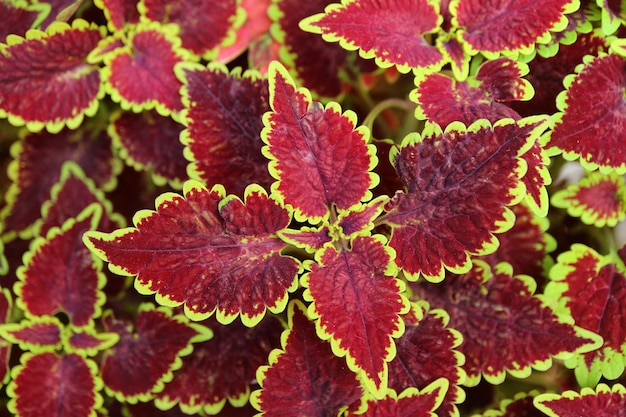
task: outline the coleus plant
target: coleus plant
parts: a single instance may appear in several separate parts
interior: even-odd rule
[[[0,269],[0,370],[2,415],[59,417],[216,415],[223,416],[554,416],[623,416],[626,405],[624,374],[626,354],[626,248],[622,222],[626,216],[626,138],[624,134],[626,74],[623,5],[608,1],[549,0],[539,3],[526,0],[317,0],[55,1],[4,0],[0,2],[0,110],[4,168]]]

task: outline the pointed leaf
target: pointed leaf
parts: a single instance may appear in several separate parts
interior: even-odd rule
[[[119,341],[119,335],[116,333],[96,333],[96,330],[90,327],[82,329],[73,329],[73,332],[64,341],[64,347],[66,352],[71,352],[89,356],[95,356],[101,352],[109,349]]]
[[[378,398],[385,395],[387,384],[387,364],[395,355],[395,346],[392,338],[401,336],[405,328],[399,315],[408,311],[408,301],[400,294],[404,286],[395,276],[392,264],[393,252],[384,246],[384,238],[379,235],[368,237],[357,237],[353,239],[351,249],[336,250],[333,246],[328,246],[316,254],[316,263],[309,262],[304,265],[310,272],[303,276],[302,285],[306,288],[303,298],[313,302],[310,308],[310,315],[317,319],[316,324],[319,336],[324,340],[329,339],[334,353],[339,356],[346,356],[349,368],[362,375],[368,388]]]
[[[106,331],[118,333],[120,338],[118,343],[104,354],[100,372],[107,392],[119,400],[134,403],[151,399],[153,394],[163,390],[165,381],[171,380],[173,372],[181,367],[182,363],[180,357],[189,354],[193,349],[191,343],[200,342],[210,339],[212,334],[208,328],[195,324],[188,323],[182,315],[172,316],[169,311],[163,308],[155,309],[151,304],[143,304],[140,308],[133,327],[132,323],[114,318],[110,313],[102,317]]]
[[[318,228],[312,228],[304,226],[296,230],[288,229],[280,232],[279,235],[283,241],[284,241],[299,248],[305,249],[308,253],[314,253],[324,247],[325,244],[333,241],[333,237],[331,237],[329,227],[325,225]]]
[[[76,354],[68,354],[60,357],[51,352],[36,354],[26,353],[21,356],[22,365],[16,366],[12,372],[13,380],[7,389],[10,398],[7,408],[13,413],[22,417],[90,417],[95,415],[95,410],[101,407],[103,402],[100,394],[101,382],[97,377],[97,367],[95,363]]]
[[[466,357],[465,370],[468,378],[465,384],[472,387],[479,382],[482,374],[487,382],[500,384],[505,378],[505,371],[518,378],[524,378],[530,375],[532,368],[545,371],[552,365],[552,357],[565,360],[578,352],[588,352],[599,347],[602,341],[595,334],[572,325],[571,318],[563,314],[558,315],[538,296],[534,296],[535,282],[527,276],[512,276],[512,267],[505,263],[498,264],[493,270],[485,263],[477,260],[472,271],[460,276],[448,276],[442,284],[436,286],[426,282],[415,285],[417,295],[426,300],[434,307],[444,309],[450,314],[450,326],[460,331],[463,335],[464,343],[458,348]]]
[[[626,410],[626,390],[622,384],[615,384],[612,388],[604,384],[599,384],[595,391],[589,388],[582,388],[580,393],[569,390],[561,394],[540,394],[534,401],[535,406],[544,413],[550,417],[578,417],[583,410],[591,416],[598,417],[612,417],[624,415],[624,410]]]
[[[441,281],[444,277],[444,268],[456,273],[467,272],[471,266],[469,255],[485,255],[496,251],[497,241],[493,233],[502,233],[513,225],[513,213],[505,206],[517,203],[523,196],[523,186],[518,181],[526,166],[520,157],[548,125],[544,117],[535,117],[514,122],[506,119],[493,125],[484,120],[477,121],[468,127],[454,122],[443,131],[436,125],[428,124],[421,136],[416,133],[408,135],[400,148],[391,155],[397,172],[407,188],[407,192],[398,192],[386,208],[388,212],[381,220],[393,227],[390,244],[397,252],[396,262],[405,272],[410,280],[416,280],[420,274],[432,281]]]
[[[28,320],[23,320],[19,323],[9,323],[0,325],[0,335],[6,340],[14,344],[18,344],[22,350],[29,351],[53,350],[61,347],[61,342],[62,324],[57,318],[48,316],[43,316]]]
[[[202,181],[210,187],[220,183],[230,192],[240,196],[248,185],[255,183],[269,189],[273,179],[268,173],[267,160],[261,153],[262,142],[260,136],[263,126],[262,117],[269,109],[268,82],[255,72],[249,71],[242,74],[238,68],[229,73],[225,66],[217,63],[212,63],[206,66],[188,64],[180,65],[175,69],[184,86],[182,91],[184,108],[183,119],[187,127],[180,138],[185,146],[185,154],[190,160],[189,173],[192,178]]]
[[[122,31],[127,24],[135,24],[139,22],[139,12],[137,9],[137,0],[94,0],[94,4],[99,8],[103,10],[110,30],[111,32]]]
[[[299,301],[294,301],[289,304],[288,313],[288,328],[281,337],[282,350],[273,350],[269,357],[269,365],[260,367],[257,373],[257,379],[262,389],[252,393],[251,400],[252,405],[263,413],[263,417],[271,417],[304,415],[308,416],[329,415],[337,415],[339,411],[358,401],[363,392],[357,377],[347,368],[343,359],[339,358],[332,352],[329,344],[320,340],[316,334],[315,326],[306,315],[305,308]]]
[[[290,220],[289,212],[273,200],[259,187],[251,186],[246,190],[245,203],[232,195],[225,199],[223,187],[215,187],[210,191],[196,181],[188,181],[184,187],[184,196],[172,193],[162,194],[156,201],[156,211],[142,210],[133,219],[136,228],[121,229],[109,234],[95,232],[85,234],[85,243],[101,257],[109,262],[112,271],[121,275],[137,275],[135,286],[142,294],[157,294],[156,301],[163,305],[176,306],[184,304],[186,314],[194,320],[206,319],[217,310],[217,320],[224,324],[230,323],[240,314],[244,324],[251,326],[261,320],[267,309],[277,313],[283,311],[287,304],[288,292],[296,290],[299,262],[280,253],[286,245],[276,236],[276,232],[286,227]]]
[[[43,3],[37,4],[33,4],[4,1],[0,3],[0,14],[3,18],[2,26],[0,26],[0,42],[4,42],[8,35],[24,36],[29,29],[37,27],[42,20],[46,17],[50,10],[49,6]]]
[[[366,234],[374,228],[374,221],[380,214],[383,210],[384,204],[388,202],[388,198],[385,196],[381,196],[371,201],[366,204],[362,204],[346,213],[342,213],[338,218],[338,225],[341,229],[342,235],[349,238],[356,234]]]
[[[339,104],[331,102],[324,108],[320,103],[311,101],[310,93],[304,89],[297,89],[287,71],[278,63],[272,63],[268,75],[270,86],[270,104],[273,111],[265,115],[263,119],[265,126],[261,135],[267,146],[262,150],[270,160],[270,174],[279,181],[273,187],[283,200],[294,207],[297,220],[315,223],[329,216],[329,210],[332,204],[339,210],[346,210],[362,201],[371,198],[370,188],[375,185],[377,177],[368,171],[375,166],[374,145],[367,145],[369,131],[363,126],[355,128],[356,116],[351,110],[342,114]]]
[[[440,52],[426,41],[425,36],[438,30],[442,20],[436,2],[425,0],[417,0],[394,2],[384,2],[372,0],[354,1],[343,0],[341,4],[335,3],[326,7],[324,13],[314,15],[302,21],[300,25],[304,30],[322,35],[327,42],[339,42],[342,47],[348,50],[358,50],[363,58],[375,58],[378,66],[385,68],[395,65],[399,72],[406,73],[413,67],[436,72],[445,62]]]

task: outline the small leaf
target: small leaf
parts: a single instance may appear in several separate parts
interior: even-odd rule
[[[217,186],[210,191],[195,181],[188,181],[184,187],[184,196],[172,193],[162,194],[156,201],[156,211],[141,210],[133,218],[136,228],[120,229],[109,234],[90,232],[85,235],[84,241],[96,254],[110,263],[110,269],[121,276],[137,275],[135,286],[142,294],[157,294],[156,299],[161,305],[176,306],[184,304],[185,314],[195,320],[201,320],[210,316],[217,310],[217,318],[220,323],[229,324],[240,314],[244,324],[252,326],[261,320],[267,309],[275,313],[283,311],[287,303],[288,293],[296,289],[299,264],[297,259],[280,255],[286,244],[277,237],[276,232],[285,228],[290,220],[289,212],[273,200],[258,185],[247,188],[244,202],[233,196],[225,197],[224,188]]]
[[[16,126],[26,126],[30,132],[37,132],[46,127],[51,133],[58,133],[65,126],[75,129],[82,123],[84,116],[93,116],[98,108],[99,101],[103,96],[99,68],[86,62],[86,57],[104,36],[104,29],[80,19],[75,19],[71,26],[63,22],[53,23],[45,33],[37,30],[29,30],[25,39],[14,35],[7,39],[7,45],[2,45],[2,54],[0,54],[0,65],[3,69],[0,75],[0,118],[8,118],[9,122]]]
[[[404,331],[404,324],[399,315],[408,311],[408,301],[400,294],[405,287],[395,276],[392,264],[393,252],[384,246],[384,238],[379,235],[363,237],[358,236],[352,240],[350,250],[337,250],[331,246],[327,246],[316,254],[316,263],[312,262],[304,263],[309,272],[302,277],[302,286],[306,288],[303,298],[314,303],[309,307],[310,316],[317,319],[316,326],[321,339],[330,339],[333,352],[338,356],[347,356],[347,362],[350,369],[362,375],[369,390],[378,398],[384,396],[387,386],[387,364],[395,355],[395,346],[392,338],[400,337]]]
[[[419,68],[428,71],[437,71],[445,62],[440,52],[426,41],[425,36],[438,30],[442,20],[436,2],[425,0],[419,0],[396,2],[377,1],[373,0],[353,1],[344,1],[340,4],[334,3],[326,7],[324,13],[314,15],[302,21],[299,26],[309,32],[320,34],[327,42],[339,42],[342,47],[348,50],[358,50],[362,58],[375,58],[378,66],[385,68],[395,65],[399,72],[406,73],[411,69]]]
[[[96,333],[96,330],[90,327],[82,329],[74,329],[68,337],[63,339],[65,352],[71,352],[89,356],[95,356],[101,352],[109,349],[119,341],[119,335],[116,333]]]
[[[19,345],[20,349],[27,351],[55,350],[61,347],[63,326],[57,318],[48,316],[43,316],[28,320],[23,320],[19,323],[9,323],[0,325],[0,336],[11,343]]]
[[[294,207],[296,220],[316,223],[328,217],[331,205],[340,210],[347,210],[360,202],[371,199],[370,189],[376,184],[377,175],[369,172],[375,165],[375,149],[373,145],[368,145],[369,131],[363,126],[355,128],[356,116],[351,110],[342,114],[339,104],[331,102],[324,108],[320,103],[311,101],[310,93],[304,89],[297,89],[286,70],[278,62],[271,64],[268,75],[270,87],[270,104],[273,112],[266,113],[263,119],[265,126],[261,135],[267,146],[262,150],[270,160],[269,167],[271,175],[279,181],[272,187],[286,203]]]
[[[561,394],[541,394],[535,398],[534,403],[537,408],[550,417],[578,417],[584,411],[587,415],[597,417],[613,417],[623,415],[626,408],[626,390],[622,384],[615,384],[612,388],[602,383],[597,386],[595,391],[589,388],[582,388],[580,393],[569,390]]]
[[[528,394],[523,392],[517,393],[513,399],[505,399],[500,402],[500,409],[496,410],[492,409],[485,412],[479,415],[475,415],[472,417],[543,417],[544,415],[534,407],[533,401],[538,394],[537,390]]]
[[[272,0],[241,0],[241,8],[245,11],[245,20],[242,26],[236,29],[235,34],[235,40],[234,44],[220,47],[218,56],[215,59],[220,62],[225,63],[231,62],[249,48],[254,49],[264,37],[269,34],[270,21],[267,11]],[[253,65],[250,65],[251,68],[257,68]]]
[[[5,340],[0,339],[0,383],[4,383],[7,382],[9,375],[9,363],[11,348],[11,343]],[[0,327],[8,321],[11,316],[13,308],[13,302],[11,292],[6,288],[0,288]]]
[[[288,308],[288,328],[281,337],[282,350],[273,350],[269,356],[269,365],[260,367],[257,373],[257,379],[262,389],[251,393],[251,404],[261,412],[264,417],[337,415],[339,411],[360,400],[363,391],[357,378],[346,366],[345,361],[333,354],[329,344],[320,340],[316,334],[315,327],[306,315],[305,308],[300,301],[292,301]]]

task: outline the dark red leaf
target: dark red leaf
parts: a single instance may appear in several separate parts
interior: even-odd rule
[[[304,249],[309,252],[313,253],[322,248],[327,243],[331,242],[334,238],[330,236],[330,231],[328,225],[324,225],[317,228],[312,228],[304,226],[296,230],[288,229],[280,232],[279,236],[286,242],[300,248]]]
[[[208,67],[188,64],[178,66],[176,70],[184,84],[183,93],[183,102],[186,108],[182,118],[187,126],[180,139],[186,145],[186,155],[191,161],[189,169],[191,177],[212,186],[219,183],[224,185],[227,191],[240,196],[247,186],[255,182],[268,190],[273,180],[268,171],[267,160],[261,153],[262,140],[260,136],[263,126],[262,115],[269,110],[269,97],[267,80],[261,78],[259,74],[251,71],[242,75],[239,69],[228,72],[225,66],[212,62]]]
[[[27,353],[23,354],[21,358],[22,365],[15,367],[15,378],[10,384],[7,391],[11,399],[7,406],[11,412],[22,417],[89,417],[94,415],[96,409],[102,406],[102,396],[97,392],[98,388],[96,381],[97,367],[93,362],[76,354],[69,354],[58,356],[51,352],[37,354]]]
[[[30,4],[13,2],[6,2],[4,1],[0,3],[0,16],[2,16],[2,24],[0,27],[0,42],[5,42],[8,35],[24,36],[28,30],[37,26],[48,14],[49,10],[43,3]]]
[[[523,196],[523,187],[520,183],[520,175],[523,170],[523,163],[520,158],[547,126],[546,118],[538,117],[513,122],[509,119],[492,125],[485,120],[478,121],[468,127],[453,122],[444,132],[435,124],[428,124],[421,136],[416,133],[407,136],[399,150],[391,154],[395,167],[408,191],[396,193],[381,221],[393,227],[390,245],[397,251],[396,262],[413,281],[421,274],[431,281],[441,281],[444,277],[444,268],[456,273],[467,272],[471,266],[470,255],[485,255],[496,251],[497,240],[493,233],[501,233],[513,226],[513,215],[506,206],[517,203]]]
[[[534,406],[533,401],[538,392],[534,391],[529,394],[523,393],[519,393],[515,395],[515,398],[501,401],[499,410],[489,410],[477,417],[545,417],[545,414],[540,411]]]
[[[300,23],[301,28],[310,32],[320,34],[327,41],[340,43],[343,48],[350,50],[358,50],[363,58],[375,58],[377,65],[383,68],[395,65],[400,72],[406,73],[411,69],[424,69],[428,71],[436,71],[445,63],[442,54],[425,40],[425,36],[438,30],[442,20],[436,5],[428,0],[408,0],[391,2],[371,0],[365,0],[357,2],[334,3],[326,8],[324,12],[311,16]]]
[[[626,390],[622,384],[616,384],[611,388],[602,383],[597,386],[595,391],[590,388],[582,388],[580,393],[573,391],[567,391],[561,394],[542,394],[535,398],[534,404],[537,408],[550,417],[579,417],[583,412],[586,415],[597,417],[619,417],[623,416],[626,409]]]
[[[59,320],[54,317],[47,316],[43,316],[30,320],[23,320],[19,323],[11,323],[0,325],[0,335],[6,340],[14,344],[18,344],[22,350],[28,350],[33,351],[42,350],[51,350],[61,348],[61,341],[62,325]]]
[[[119,335],[116,333],[96,333],[95,329],[91,328],[87,328],[79,330],[74,328],[72,333],[64,342],[66,351],[69,351],[90,356],[95,356],[102,351],[109,349],[119,341]]]
[[[296,416],[326,416],[337,415],[339,411],[358,401],[364,392],[355,374],[348,369],[344,360],[338,357],[333,353],[329,344],[319,339],[316,333],[315,326],[306,315],[305,308],[299,301],[293,301],[288,307],[288,328],[281,338],[283,350],[273,350],[269,357],[269,366],[262,366],[257,373],[257,378],[262,389],[252,393],[251,404],[267,417]]]
[[[163,194],[156,200],[156,211],[142,210],[133,218],[136,228],[121,229],[109,234],[92,232],[86,234],[85,243],[102,258],[110,262],[110,270],[121,275],[137,275],[135,285],[143,295],[156,293],[157,302],[171,306],[184,305],[186,314],[195,320],[207,318],[217,311],[217,320],[224,324],[230,323],[240,314],[245,325],[252,326],[261,320],[267,309],[277,313],[283,311],[287,304],[288,292],[296,290],[299,263],[295,258],[280,255],[286,244],[277,237],[276,232],[285,228],[290,222],[290,213],[271,198],[259,186],[251,186],[246,190],[245,203],[232,195],[226,198],[224,189],[218,185],[210,191],[195,181],[188,181],[184,187],[184,196],[172,193]]]
[[[172,316],[169,311],[162,308],[156,309],[151,304],[142,304],[135,321],[134,330],[132,323],[116,319],[109,313],[102,318],[106,331],[118,333],[120,338],[118,343],[105,353],[102,362],[100,374],[108,392],[119,400],[134,403],[138,401],[148,401],[157,393],[163,390],[165,381],[171,380],[173,372],[182,366],[181,357],[192,352],[192,343],[207,341],[212,335],[209,329],[203,326],[188,323],[183,316]]]
[[[370,188],[375,184],[375,174],[368,172],[375,166],[374,145],[366,145],[370,135],[365,127],[355,128],[356,116],[351,110],[342,114],[339,104],[330,102],[326,107],[312,100],[306,89],[297,90],[291,77],[278,62],[271,64],[268,75],[270,86],[270,104],[273,111],[264,117],[265,128],[262,133],[263,140],[268,144],[263,153],[270,158],[270,172],[278,181],[273,190],[279,194],[286,203],[294,206],[296,219],[315,223],[328,217],[331,205],[340,210],[347,210],[360,202],[371,198]]]
[[[138,0],[95,0],[94,4],[98,7],[103,10],[107,20],[109,29],[113,32],[122,31],[126,25],[138,24],[140,16],[137,7]]]
[[[366,204],[362,204],[356,207],[355,207],[345,214],[341,214],[338,218],[337,223],[341,230],[343,237],[348,238],[352,237],[355,233],[362,233],[371,231],[374,227],[374,221],[380,214],[383,210],[383,206],[388,200],[387,196],[382,196],[371,201]]]
[[[36,132],[46,127],[50,132],[58,133],[65,125],[75,129],[82,123],[84,116],[93,116],[98,108],[99,100],[103,95],[101,88],[100,69],[86,61],[87,56],[104,36],[104,29],[77,18],[71,25],[59,22],[54,24],[45,32],[30,30],[25,39],[16,36],[7,38],[8,44],[0,55],[0,118],[7,118],[11,124],[18,126],[26,125],[29,131]]]
[[[13,308],[13,304],[11,292],[6,288],[0,288],[0,325],[4,324],[11,316]],[[6,376],[9,374],[9,363],[11,348],[11,343],[4,340],[0,339],[0,381],[5,381]]]
[[[305,288],[304,297],[307,301],[312,301],[311,315],[318,319],[315,324],[322,339],[330,339],[333,352],[340,357],[346,355],[349,368],[363,376],[365,385],[378,398],[384,396],[387,386],[387,362],[391,360],[395,353],[394,339],[402,335],[404,328],[400,315],[408,311],[408,304],[405,298],[400,294],[404,286],[395,278],[392,263],[392,253],[384,244],[384,239],[379,235],[353,238],[350,250],[337,250],[329,245],[316,254],[316,262],[308,261],[304,267],[310,271],[302,277],[302,284]]]

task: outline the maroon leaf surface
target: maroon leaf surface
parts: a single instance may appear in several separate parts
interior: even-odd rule
[[[580,393],[570,390],[560,394],[542,394],[535,398],[534,404],[537,408],[550,417],[578,417],[583,412],[588,415],[596,417],[610,417],[623,416],[626,409],[626,390],[623,385],[619,384],[610,387],[602,383],[597,386],[595,390],[588,388],[582,388]]]
[[[89,417],[94,415],[96,409],[102,406],[102,396],[98,393],[99,385],[96,380],[97,368],[95,363],[76,354],[68,354],[60,356],[50,352],[36,354],[26,353],[21,356],[21,364],[14,369],[15,377],[8,387],[7,392],[11,398],[7,406],[10,412],[23,417]]]
[[[287,204],[294,206],[296,219],[315,223],[328,217],[331,205],[340,210],[346,210],[362,201],[371,198],[370,188],[375,184],[376,175],[369,172],[375,165],[375,146],[367,144],[370,132],[364,127],[355,128],[356,116],[351,110],[342,114],[339,104],[331,102],[324,107],[319,102],[313,102],[307,89],[297,89],[288,73],[278,62],[271,64],[268,75],[270,87],[270,104],[273,111],[265,115],[263,120],[265,127],[261,135],[267,146],[262,150],[270,160],[269,168],[272,176],[279,181],[272,187]]]
[[[416,388],[408,388],[399,395],[393,390],[389,390],[383,399],[367,401],[367,410],[363,413],[358,413],[349,412],[346,416],[351,417],[361,416],[370,417],[397,417],[401,416],[420,417],[429,417],[433,416],[433,411],[437,409],[442,401],[448,386],[448,382],[445,378],[441,378],[419,392]]]
[[[267,310],[280,313],[286,306],[289,291],[295,291],[299,266],[298,260],[279,254],[286,244],[277,237],[276,232],[286,227],[290,221],[290,213],[271,198],[259,186],[251,186],[246,190],[245,203],[232,195],[226,198],[224,189],[218,185],[210,191],[195,181],[188,181],[184,187],[184,196],[172,193],[162,194],[156,201],[156,211],[142,210],[133,219],[136,228],[121,229],[109,234],[95,232],[86,234],[85,243],[102,258],[110,262],[110,270],[121,275],[137,275],[135,286],[142,294],[156,293],[157,303],[173,306],[184,304],[186,314],[195,320],[207,318],[217,310],[217,320],[224,324],[230,323],[240,314],[244,324],[251,326],[261,320]]]
[[[577,352],[588,352],[599,347],[601,341],[595,334],[572,325],[571,318],[563,314],[558,315],[539,297],[533,295],[536,285],[528,276],[512,276],[512,267],[505,263],[498,264],[493,270],[485,263],[477,260],[472,270],[465,275],[449,275],[443,283],[436,286],[427,282],[415,284],[414,288],[418,297],[427,301],[435,308],[443,308],[450,316],[450,326],[461,332],[464,340],[459,349],[466,357],[465,369],[467,376],[466,385],[473,386],[480,382],[481,373],[487,381],[493,384],[500,384],[505,378],[505,371],[516,377],[523,378],[531,374],[531,369],[546,370],[552,365],[552,358],[567,359]]]
[[[392,338],[400,337],[404,331],[404,325],[400,315],[408,311],[408,303],[400,293],[405,286],[396,278],[392,264],[393,252],[384,246],[384,239],[379,234],[371,237],[357,237],[352,240],[350,250],[337,250],[331,246],[327,246],[316,254],[316,262],[305,262],[305,268],[311,271],[303,276],[301,285],[305,287],[304,298],[313,302],[310,312],[314,318],[318,318],[316,325],[320,337],[325,340],[329,338],[334,353],[339,356],[347,356],[348,367],[363,376],[365,385],[378,399],[386,393],[388,372],[387,363],[395,354],[395,346]]]
[[[118,333],[120,338],[118,343],[105,353],[102,362],[100,374],[108,393],[119,400],[134,403],[138,401],[148,401],[154,394],[163,390],[165,381],[171,380],[173,371],[180,368],[182,364],[180,357],[192,352],[192,343],[206,341],[212,336],[210,330],[203,326],[188,323],[183,316],[173,316],[163,308],[155,309],[151,304],[142,304],[134,324],[114,318],[110,313],[102,317],[106,331]]]
[[[329,344],[319,339],[316,333],[315,326],[306,315],[305,308],[299,301],[293,301],[288,307],[288,329],[282,335],[282,350],[277,349],[271,352],[268,366],[262,366],[257,373],[257,378],[262,389],[252,393],[251,404],[267,417],[303,415],[309,416],[326,415],[337,415],[340,410],[346,408],[359,400],[363,392],[356,375],[348,369],[344,360],[338,357],[332,352]]]
[[[0,4],[0,15],[3,19],[0,28],[0,42],[5,42],[8,35],[24,36],[29,29],[36,27],[41,20],[48,14],[49,10],[44,4],[32,4],[2,1]]]
[[[124,29],[125,25],[138,24],[140,16],[137,7],[138,0],[94,0],[94,4],[98,7],[103,10],[108,23],[108,27],[112,32],[121,31]]]
[[[534,406],[533,401],[536,395],[538,394],[536,390],[528,394],[522,392],[515,395],[514,399],[506,399],[500,402],[500,409],[496,410],[491,409],[479,415],[475,415],[475,417],[545,417],[545,414],[540,411]]]
[[[364,0],[357,2],[334,3],[328,6],[323,13],[316,14],[302,21],[299,26],[309,32],[320,34],[327,42],[339,42],[342,47],[349,50],[358,50],[363,58],[375,58],[377,65],[384,68],[395,65],[400,72],[405,73],[412,69],[418,68],[436,72],[444,63],[443,55],[433,46],[427,42],[424,36],[437,31],[443,19],[440,15],[436,4],[427,0],[409,0],[389,2],[372,0]]]
[[[32,30],[27,34],[26,39],[15,36],[7,39],[8,44],[0,55],[0,104],[0,118],[8,118],[10,123],[17,126],[26,125],[30,132],[40,131],[44,126],[51,132],[58,133],[65,125],[75,128],[81,124],[84,116],[93,116],[97,111],[99,100],[103,95],[99,67],[87,63],[86,58],[89,53],[103,37],[104,29],[77,18],[71,25],[59,22],[52,25],[47,32]]]
[[[47,316],[43,316],[30,320],[23,320],[19,323],[8,323],[0,326],[0,334],[2,338],[14,344],[18,344],[22,350],[36,351],[41,349],[48,350],[53,350],[61,347],[61,341],[62,325],[59,320],[54,317]]]
[[[514,122],[509,119],[492,125],[486,120],[477,121],[467,128],[459,123],[451,123],[444,132],[437,125],[427,124],[422,134],[412,133],[405,138],[400,148],[391,153],[395,167],[406,188],[406,192],[398,192],[386,208],[388,213],[379,220],[393,227],[390,245],[397,251],[396,262],[414,281],[420,274],[432,281],[441,281],[444,277],[444,268],[456,273],[467,272],[471,266],[470,255],[485,255],[496,251],[497,240],[493,233],[502,233],[513,225],[513,215],[506,206],[517,203],[523,196],[523,187],[520,183],[520,177],[525,167],[521,157],[547,126],[545,117],[535,117]]]
[[[263,126],[262,117],[269,109],[268,82],[257,73],[250,71],[242,75],[239,69],[229,73],[225,66],[212,62],[208,67],[187,64],[178,66],[176,71],[183,83],[183,102],[186,108],[182,118],[187,128],[180,137],[186,148],[186,155],[190,160],[189,172],[191,177],[212,186],[219,183],[224,185],[228,192],[241,195],[247,186],[255,182],[268,190],[273,180],[268,171],[267,160],[261,153],[262,140],[260,136]]]

